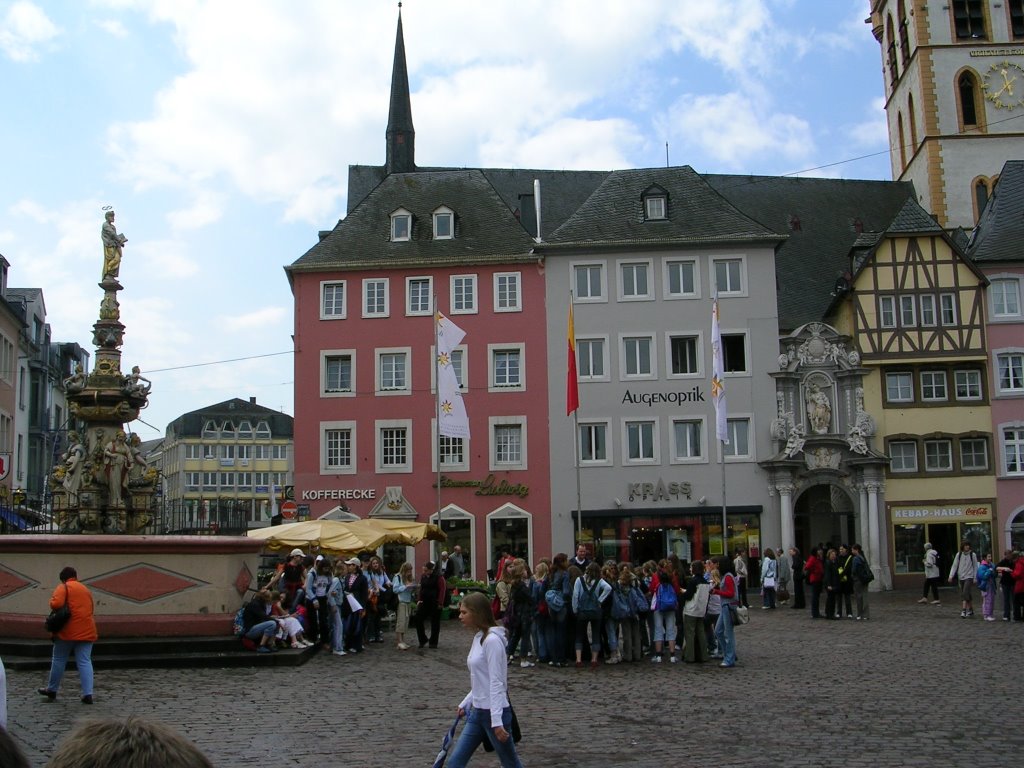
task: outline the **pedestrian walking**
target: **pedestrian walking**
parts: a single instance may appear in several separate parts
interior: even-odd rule
[[[955,557],[949,573],[948,579],[950,583],[957,583],[961,598],[962,606],[961,617],[966,618],[974,617],[973,599],[978,562],[977,557],[973,551],[969,542],[963,541],[960,550]]]
[[[855,619],[860,620],[869,620],[868,586],[874,577],[860,544],[854,544],[851,549],[853,555],[852,578],[856,610]]]
[[[932,605],[939,605],[940,603],[938,592],[938,586],[941,578],[938,563],[939,554],[932,546],[930,542],[925,542],[924,547],[925,553],[923,559],[923,565],[925,577],[923,585],[923,591],[922,596],[918,603],[927,605],[929,589],[933,595]]]
[[[793,600],[792,609],[802,610],[806,607],[804,583],[805,579],[804,562],[799,550],[795,547],[791,547],[788,551],[791,565],[793,580]]]
[[[460,604],[460,622],[467,628],[476,630],[467,659],[471,682],[471,689],[458,706],[458,714],[467,716],[467,720],[449,759],[448,768],[463,768],[480,745],[486,740],[490,743],[504,768],[522,768],[512,736],[512,710],[508,695],[506,645],[505,629],[496,624],[488,597],[482,593],[474,592],[465,596]]]
[[[54,634],[50,673],[46,688],[38,688],[38,693],[52,701],[57,697],[68,659],[73,653],[80,680],[82,704],[93,704],[94,678],[91,656],[93,644],[98,638],[94,614],[93,598],[88,588],[79,581],[76,568],[69,566],[61,570],[59,577],[61,585],[55,588],[48,603],[52,611],[66,604],[70,609],[71,617],[61,630]]]

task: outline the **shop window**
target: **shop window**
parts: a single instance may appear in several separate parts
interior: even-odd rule
[[[923,572],[923,558],[925,538],[925,526],[920,524],[916,525],[898,525],[893,525],[894,551],[894,573],[901,574]]]
[[[530,562],[531,515],[512,504],[508,504],[488,516],[488,537],[489,541],[487,571],[496,573],[497,564],[503,553],[509,552],[513,557],[521,557]]]

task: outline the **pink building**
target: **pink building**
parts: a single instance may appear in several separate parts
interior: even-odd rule
[[[990,283],[987,292],[987,334],[991,371],[990,392],[997,477],[997,512],[1000,542],[1007,548],[1024,551],[1024,307],[1022,303],[1024,283],[1024,161],[1010,161],[1005,164],[971,241],[969,253],[983,270]]]

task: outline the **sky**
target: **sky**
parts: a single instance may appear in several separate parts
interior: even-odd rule
[[[123,371],[137,364],[154,384],[149,406],[132,426],[145,439],[158,438],[178,415],[238,396],[293,414],[292,297],[284,267],[297,259],[345,214],[348,165],[382,164],[398,3],[382,0],[68,0],[0,0],[0,153],[0,252],[10,263],[9,286],[42,288],[53,339],[91,348],[92,325],[99,315],[102,210],[113,205],[118,228],[128,239],[120,271]],[[790,174],[871,179],[891,179],[884,114],[881,55],[869,26],[869,0],[488,0],[406,0],[402,8],[419,166],[612,170],[682,164],[704,173]]]

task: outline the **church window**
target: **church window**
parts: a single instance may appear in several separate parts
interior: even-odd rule
[[[899,0],[898,7],[899,29],[900,48],[903,65],[906,67],[910,57],[909,26],[906,11],[905,0]]]
[[[952,0],[951,4],[956,39],[960,40],[969,39],[987,39],[985,28],[983,4],[982,0]]]
[[[887,20],[886,29],[886,40],[888,41],[887,52],[887,58],[891,82],[894,87],[899,77],[896,47],[896,41],[894,33],[893,21],[890,15]]]
[[[980,111],[978,101],[979,89],[977,80],[974,74],[968,70],[961,73],[957,81],[957,87],[959,99],[961,129],[977,127],[979,123],[978,116]]]

